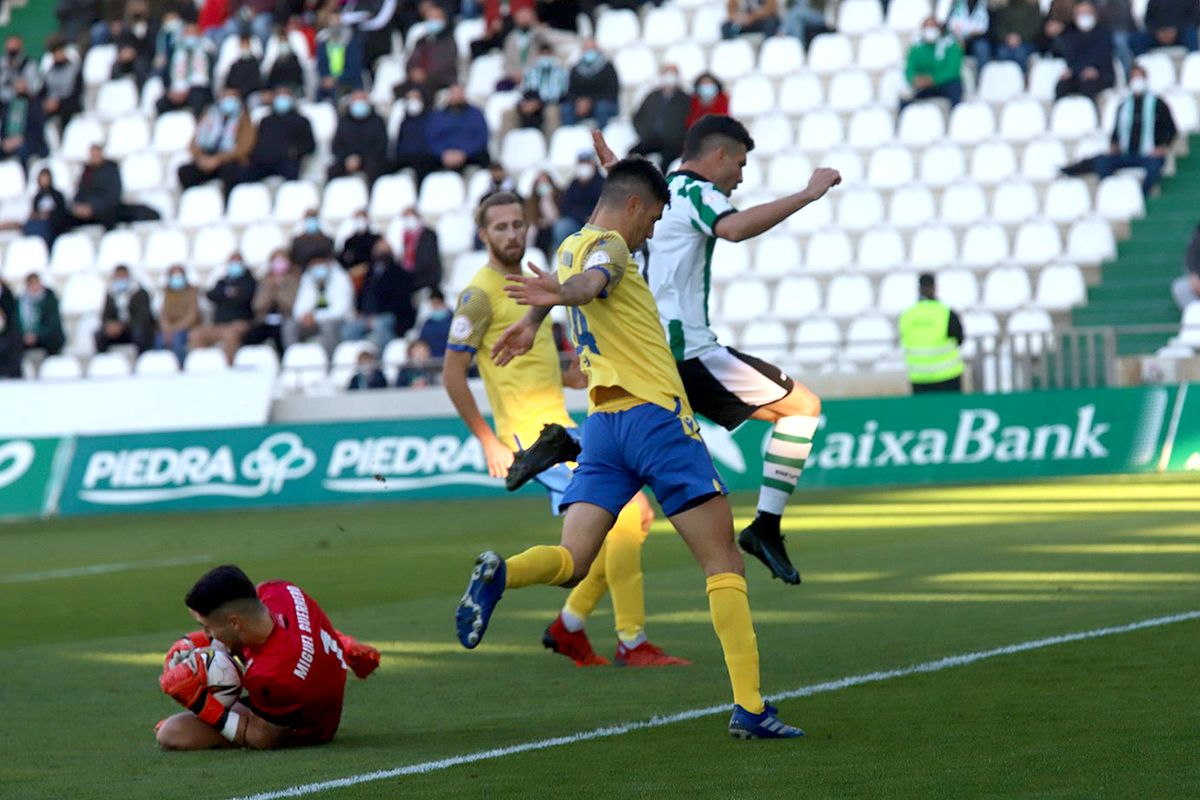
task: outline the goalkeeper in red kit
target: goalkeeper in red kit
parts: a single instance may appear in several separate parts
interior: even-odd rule
[[[227,746],[267,749],[321,744],[333,738],[340,721],[347,670],[351,670],[360,678],[367,678],[379,665],[380,652],[336,630],[318,604],[298,587],[286,581],[268,581],[255,586],[238,566],[227,565],[216,567],[201,577],[186,595],[185,604],[203,629],[178,640],[167,654],[160,685],[164,692],[188,709],[160,722],[156,729],[157,742],[165,749],[190,750]],[[227,708],[209,692],[204,659],[188,657],[195,648],[211,646],[224,648],[243,663],[242,698]]]

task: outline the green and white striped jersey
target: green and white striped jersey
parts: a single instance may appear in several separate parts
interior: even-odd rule
[[[656,301],[661,322],[676,360],[692,359],[717,346],[717,339],[710,327],[708,310],[712,270],[712,255],[716,240],[715,227],[721,218],[736,211],[728,197],[707,180],[694,173],[681,171],[668,176],[670,200],[648,243],[648,283]]]

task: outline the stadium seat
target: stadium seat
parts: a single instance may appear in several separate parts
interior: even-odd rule
[[[807,114],[801,118],[797,142],[799,147],[805,152],[814,153],[824,152],[839,144],[843,138],[843,133],[841,119],[836,113],[823,109],[819,109]]]
[[[1037,100],[1047,103],[1055,102],[1057,85],[1066,69],[1066,62],[1058,58],[1043,58],[1037,58],[1030,68],[1029,83],[1029,94]]]
[[[298,223],[308,211],[319,208],[320,200],[316,188],[312,183],[305,181],[289,181],[282,184],[277,191],[274,200],[273,216],[276,221],[285,225]]]
[[[127,229],[114,229],[104,234],[100,240],[96,256],[96,268],[104,275],[108,275],[115,266],[124,265],[134,268],[138,267],[142,260],[142,245],[140,237],[131,230]]]
[[[709,59],[709,71],[723,82],[728,84],[744,76],[751,74],[755,70],[757,58],[755,50],[745,38],[736,38],[717,42],[712,48]]]
[[[289,250],[289,240],[276,222],[267,219],[253,223],[243,231],[240,241],[239,251],[245,264],[255,269],[265,267],[272,253],[278,249]]]
[[[799,272],[802,268],[801,249],[795,237],[786,233],[770,233],[760,238],[755,245],[753,270],[756,277],[768,279],[778,278]]]
[[[279,368],[279,356],[271,345],[242,345],[235,354],[233,362],[233,369],[264,371],[274,376],[278,374]]]
[[[583,125],[564,125],[555,130],[551,138],[549,148],[549,161],[552,166],[563,171],[572,169],[575,165],[580,154],[584,152],[592,153],[593,149],[591,134],[591,129]]]
[[[270,218],[272,202],[270,191],[264,183],[244,183],[235,186],[230,193],[225,214],[225,218],[228,224],[240,227],[244,227],[254,222]]]
[[[761,190],[765,182],[765,178],[763,165],[766,160],[755,153],[750,153],[742,173],[742,183],[738,186],[739,201],[744,200],[747,195]]]
[[[842,229],[853,232],[862,232],[882,224],[886,216],[884,202],[879,192],[869,186],[859,185],[848,187],[841,192],[837,204],[837,225]]]
[[[131,115],[119,119],[113,122],[109,130],[105,146],[105,153],[108,158],[119,161],[134,153],[148,148],[150,144],[150,130],[146,121],[141,116]]]
[[[1086,284],[1081,270],[1075,264],[1063,263],[1051,265],[1041,270],[1038,275],[1035,304],[1039,307],[1055,311],[1063,311],[1086,303]]]
[[[139,152],[128,156],[121,161],[120,168],[123,190],[127,193],[136,193],[153,190],[163,185],[162,162],[154,152]]]
[[[842,114],[866,107],[874,102],[874,91],[870,75],[866,71],[855,69],[844,69],[833,75],[829,83],[828,98],[830,108]]]
[[[754,119],[749,128],[755,143],[755,152],[762,156],[770,156],[781,152],[791,147],[795,137],[795,132],[791,122],[788,117],[782,114],[774,113]]]
[[[490,172],[486,170],[476,170],[467,181],[467,202],[471,208],[475,208],[485,195],[491,191],[491,179]],[[371,217],[385,218],[391,214],[376,214],[376,208],[382,203],[390,202],[381,197],[377,197],[375,192],[382,178],[375,182],[372,192]],[[413,199],[401,208],[414,207],[416,192],[413,182],[409,178],[407,190]],[[403,175],[386,177],[408,177]],[[608,135],[606,127],[606,139]]]
[[[91,146],[95,144],[103,144],[105,139],[103,126],[97,119],[83,114],[77,114],[70,121],[63,132],[61,148],[58,155],[70,161],[81,162],[88,159]]]
[[[206,347],[192,350],[187,353],[183,366],[183,371],[188,373],[205,374],[222,373],[229,370],[229,365],[224,350],[218,347]]]
[[[180,371],[179,363],[175,355],[168,350],[150,350],[139,355],[134,366],[134,374],[140,376],[156,376],[176,374]]]
[[[1031,298],[1031,290],[1028,272],[1023,268],[1016,265],[992,268],[985,277],[981,306],[987,310],[1003,312],[1009,312],[1029,302]]]
[[[867,180],[872,186],[883,189],[894,189],[912,181],[915,175],[915,169],[911,153],[907,148],[897,144],[890,144],[876,149],[871,155],[867,171]]]
[[[811,70],[820,75],[833,75],[852,66],[854,62],[854,56],[851,40],[845,35],[838,33],[822,33],[815,36],[808,48],[808,65]]]
[[[895,108],[909,96],[910,88],[903,70],[898,67],[884,71],[880,76],[877,94],[878,102],[891,108]]]
[[[428,220],[436,220],[441,214],[461,208],[465,202],[465,186],[461,177],[457,173],[448,171],[434,172],[426,178],[419,191],[417,206],[420,214]]]
[[[194,229],[218,222],[222,219],[224,210],[224,200],[220,189],[214,185],[201,185],[188,188],[181,194],[176,223],[185,228]]]
[[[90,89],[101,86],[112,79],[112,70],[117,58],[117,46],[113,44],[98,44],[88,48],[81,66],[81,76],[85,87]]]
[[[903,230],[914,228],[924,224],[937,217],[934,196],[928,186],[915,183],[901,187],[892,194],[889,204],[889,212],[888,216],[890,224],[896,228]]]
[[[1189,53],[1184,57],[1180,73],[1179,85],[1181,89],[1195,94],[1200,93],[1200,52],[1195,53]]]
[[[780,87],[779,96],[779,110],[793,118],[801,117],[822,107],[824,103],[825,93],[819,77],[811,72],[800,72],[786,77]]]
[[[850,120],[847,133],[847,142],[851,147],[866,151],[873,150],[894,138],[893,129],[894,116],[892,111],[885,107],[877,105],[856,110]]]
[[[1075,146],[1072,158],[1073,161],[1082,161],[1095,156],[1109,153],[1111,146],[1109,134],[1099,131],[1081,139]]]
[[[958,104],[951,112],[950,117],[948,135],[951,141],[963,145],[975,145],[987,140],[995,135],[996,129],[995,113],[989,104],[979,101],[971,101]]]
[[[887,355],[893,348],[896,338],[895,328],[889,319],[878,316],[863,316],[853,320],[848,328],[843,356],[852,363],[865,364],[877,361]]]
[[[963,309],[972,307],[978,302],[979,294],[979,282],[974,272],[967,269],[941,269],[936,274],[936,283],[937,297],[953,309]]]
[[[132,78],[120,78],[106,81],[99,86],[95,106],[96,112],[103,121],[111,122],[135,113],[138,109],[139,96],[137,85]]]
[[[77,380],[83,378],[83,372],[79,360],[73,356],[65,355],[52,355],[47,357],[41,362],[38,373],[38,378],[45,381],[68,380]]]
[[[785,278],[776,286],[771,317],[786,322],[798,322],[808,318],[820,310],[822,303],[822,295],[820,286],[817,280],[810,277],[790,276]]]
[[[1163,95],[1164,100],[1170,108],[1178,130],[1186,134],[1191,134],[1200,130],[1200,108],[1194,95],[1183,90],[1173,89]]]
[[[56,239],[50,253],[49,271],[56,278],[64,278],[70,275],[92,270],[96,255],[92,239],[85,233],[74,232],[60,235]],[[17,245],[15,242],[10,251],[10,256]],[[33,256],[32,262],[36,263],[37,256]]]
[[[825,273],[836,272],[846,268],[852,263],[853,255],[851,242],[846,233],[837,228],[821,230],[809,239],[805,253],[804,267],[807,271],[815,273]]]
[[[684,40],[669,46],[661,58],[661,63],[671,63],[676,65],[683,82],[690,84],[708,67],[704,49],[694,41]]]
[[[504,55],[499,52],[492,52],[481,55],[471,61],[466,82],[464,89],[471,103],[483,103],[488,96],[494,92],[497,84],[504,75]]]
[[[402,60],[394,57],[380,58],[376,63],[370,95],[370,101],[377,107],[383,107],[394,101],[394,87],[405,81],[405,66]]]
[[[1129,174],[1119,174],[1107,177],[1099,183],[1096,198],[1096,211],[1102,217],[1110,221],[1127,221],[1135,217],[1141,217],[1145,214],[1144,200],[1139,181]]]
[[[739,340],[739,346],[762,356],[769,360],[779,360],[785,358],[788,349],[789,339],[787,328],[780,321],[767,319],[758,319],[748,323],[741,333]]]
[[[159,115],[155,123],[153,137],[153,149],[160,154],[172,154],[186,151],[191,144],[195,131],[195,119],[190,112],[181,110],[169,112]]]
[[[758,73],[764,76],[777,79],[797,73],[802,69],[804,62],[804,55],[799,41],[793,37],[785,36],[768,37],[763,43],[759,51],[758,68]]]
[[[1177,342],[1194,348],[1200,348],[1200,301],[1193,301],[1186,306],[1181,319],[1180,332],[1177,338]]]
[[[653,84],[659,74],[659,64],[654,52],[649,46],[634,46],[624,48],[614,53],[613,60],[614,66],[617,71],[621,86],[634,88]]]
[[[768,78],[758,75],[752,75],[739,79],[730,90],[730,114],[739,119],[751,119],[771,112],[776,106],[774,86]]]
[[[1062,254],[1062,243],[1057,224],[1043,218],[1030,220],[1022,224],[1016,233],[1013,246],[1012,259],[1016,264],[1024,266],[1040,266],[1056,259]]]
[[[834,277],[828,287],[825,303],[825,311],[828,316],[837,319],[846,319],[857,317],[870,311],[874,306],[875,299],[871,281],[865,274],[842,274]]]
[[[912,267],[923,270],[930,270],[948,266],[957,261],[958,251],[957,243],[952,229],[942,224],[932,223],[920,227],[915,233],[911,243],[909,261]]]
[[[841,334],[838,324],[832,320],[824,319],[807,319],[799,325],[795,337],[794,359],[802,365],[814,365],[829,362],[834,358],[841,343]]]
[[[160,273],[166,271],[169,267],[177,264],[182,265],[188,260],[189,243],[188,238],[181,230],[174,228],[159,228],[152,231],[146,240],[144,256],[142,264],[143,268],[153,273]]]
[[[1075,141],[1096,130],[1099,124],[1094,103],[1087,97],[1076,95],[1064,97],[1054,103],[1050,121],[1050,133],[1059,140]]]
[[[945,134],[945,121],[940,107],[933,103],[916,103],[907,107],[900,113],[897,131],[897,139],[903,144],[911,148],[927,147]]]
[[[876,273],[887,272],[903,263],[905,256],[904,241],[896,229],[880,225],[866,231],[859,241],[856,266],[865,272]]]
[[[794,234],[808,235],[833,225],[833,203],[823,201],[810,204],[797,213],[790,216],[786,222],[787,229]],[[803,177],[792,177],[796,185],[791,191],[795,191],[801,188],[807,181],[807,173],[802,173]]]
[[[864,34],[883,25],[884,21],[882,5],[874,0],[844,0],[837,6],[837,30],[847,35],[854,36]]]
[[[741,323],[766,317],[770,309],[770,294],[765,283],[751,279],[745,279],[728,285],[723,292],[721,319],[728,323]]]
[[[951,226],[964,227],[984,219],[987,214],[987,198],[980,186],[972,182],[963,180],[946,187],[942,193],[939,218]]]
[[[326,222],[337,223],[359,211],[367,210],[369,199],[366,182],[359,176],[344,176],[328,181],[324,189],[320,217]]]
[[[1032,184],[1018,177],[1007,181],[997,187],[993,197],[992,216],[994,220],[1003,224],[1014,225],[1022,222],[1037,214],[1039,206],[1037,193]]]
[[[995,105],[1001,105],[1020,96],[1025,90],[1025,77],[1019,65],[1008,61],[991,61],[985,65],[978,80],[977,95],[979,100]]]
[[[878,291],[878,299],[877,303],[879,311],[891,317],[895,317],[916,303],[918,298],[918,273],[906,270],[889,272],[881,282]]]
[[[922,154],[920,164],[920,181],[930,186],[939,188],[948,186],[962,179],[966,173],[966,162],[959,145],[943,141],[926,148]]]
[[[92,314],[100,314],[104,306],[106,294],[106,284],[99,275],[85,273],[73,275],[64,283],[60,298],[60,312],[66,318]]]
[[[86,373],[87,378],[116,378],[129,376],[132,371],[129,358],[123,354],[115,352],[107,352],[93,355],[87,364]]]
[[[989,342],[989,338],[999,337],[1001,331],[997,316],[993,312],[981,309],[972,309],[960,312],[960,318],[966,338],[962,346],[962,353],[964,357],[973,357],[982,343],[985,350],[994,348],[995,344],[994,340]]]
[[[2,160],[0,164],[0,202],[17,198],[23,194],[26,183],[26,176],[20,162],[16,160]]]
[[[1072,260],[1082,264],[1093,264],[1116,257],[1116,243],[1109,223],[1096,215],[1078,221],[1073,224],[1068,235],[1066,254]]]
[[[233,230],[225,225],[217,225],[207,227],[197,231],[193,239],[192,250],[190,261],[193,265],[206,269],[212,269],[226,263],[230,255],[239,249],[238,239]]]
[[[336,107],[330,103],[310,103],[300,102],[297,109],[310,122],[316,142],[320,145],[328,145],[332,140],[335,134],[338,120]],[[483,55],[477,62],[487,57]]]
[[[657,49],[662,50],[682,40],[686,33],[686,16],[679,8],[672,6],[651,7],[645,18],[642,36],[642,41],[647,45]]]
[[[1031,353],[1036,355],[1052,344],[1053,323],[1048,312],[1039,308],[1022,308],[1015,311],[1007,320],[1006,331],[1013,340],[1013,349],[1016,354]]]
[[[1026,179],[1039,182],[1046,182],[1052,180],[1060,174],[1060,168],[1068,163],[1068,158],[1066,150],[1062,142],[1058,139],[1051,136],[1037,139],[1027,144],[1023,151],[1021,167],[1021,173]]]
[[[823,157],[820,157],[819,165],[837,170],[846,184],[854,184],[864,180],[866,172],[862,156],[852,148],[848,146],[840,146],[826,151]],[[808,176],[802,176],[806,183]]]
[[[901,33],[909,33],[917,31],[923,21],[932,11],[931,3],[927,0],[893,0],[887,5],[886,16],[886,22],[889,29]]]
[[[325,350],[320,344],[310,342],[292,344],[284,352],[280,377],[280,383],[285,390],[306,390],[326,385],[328,368],[328,357]]]
[[[994,266],[1007,261],[1009,257],[1009,241],[1005,228],[994,222],[980,221],[968,228],[964,235],[959,262],[965,267],[978,269]]]
[[[885,28],[866,32],[858,42],[857,63],[859,67],[873,73],[880,73],[899,66],[904,62],[904,50],[897,35],[892,31]]]
[[[1045,112],[1041,103],[1031,98],[1025,97],[1011,100],[1004,105],[1000,117],[999,132],[1001,137],[1007,141],[1022,144],[1034,139],[1046,132],[1046,121]]]
[[[1160,95],[1166,92],[1177,84],[1177,80],[1174,60],[1169,53],[1160,49],[1138,56],[1137,63],[1146,71],[1149,91]]]
[[[436,228],[440,250],[443,256],[452,257],[471,250],[474,245],[476,231],[472,212],[466,208],[443,215],[438,221]]]
[[[725,8],[717,5],[706,5],[697,9],[691,20],[690,40],[694,43],[701,46],[710,47],[720,41],[722,37],[721,26],[726,18]]]
[[[1052,221],[1058,223],[1071,222],[1091,213],[1091,194],[1087,183],[1082,178],[1059,178],[1049,185],[1045,192],[1043,214]]]

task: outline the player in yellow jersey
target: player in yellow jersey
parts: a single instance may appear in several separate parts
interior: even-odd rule
[[[480,643],[496,604],[507,590],[537,584],[571,586],[583,579],[621,508],[643,486],[649,486],[704,572],[713,625],[722,646],[735,700],[729,731],[738,738],[787,738],[804,735],[800,729],[782,723],[760,694],[758,650],[748,602],[743,559],[734,541],[732,516],[723,484],[701,439],[648,286],[628,255],[647,241],[669,198],[666,180],[650,162],[635,158],[617,162],[610,170],[590,225],[564,241],[557,254],[557,274],[508,275],[510,295],[533,309],[494,343],[492,355],[498,365],[529,351],[551,306],[567,306],[572,338],[588,381],[590,403],[578,466],[561,502],[565,512],[561,546],[536,546],[506,560],[491,550],[480,554],[456,614],[456,629],[462,645],[472,649]]]
[[[520,274],[528,228],[519,196],[501,192],[485,198],[477,212],[477,226],[489,258],[462,293],[452,323],[443,369],[443,383],[459,414],[483,445],[491,476],[504,478],[516,453],[536,440],[544,422],[560,425],[564,436],[577,430],[565,407],[562,385],[584,388],[587,380],[576,364],[563,373],[550,326],[541,327],[530,351],[501,369],[489,354],[497,338],[527,313],[504,290],[507,275]],[[595,653],[585,632],[585,622],[607,589],[611,589],[618,639],[615,661],[618,666],[652,667],[690,664],[665,653],[646,638],[640,552],[654,514],[645,496],[638,492],[620,512],[605,543],[586,578],[571,592],[559,616],[548,626],[542,639],[545,646],[572,659],[578,666],[597,666],[610,663]],[[495,419],[495,433],[482,417],[466,380],[473,357],[477,362]],[[550,491],[554,515],[573,472],[563,463],[541,473],[534,478]]]

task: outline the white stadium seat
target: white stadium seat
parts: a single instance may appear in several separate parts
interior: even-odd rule
[[[45,358],[40,365],[38,374],[39,380],[76,380],[83,377],[83,372],[79,360],[73,356],[65,355],[53,355]]]
[[[214,185],[200,185],[185,189],[181,197],[177,217],[178,224],[186,228],[197,228],[220,221],[224,211],[224,200],[220,190]]]
[[[438,220],[436,229],[440,249],[443,255],[452,257],[471,250],[474,244],[476,230],[472,213],[469,209],[463,209],[445,214]]]
[[[868,231],[860,238],[856,266],[865,272],[878,273],[887,272],[903,263],[905,258],[904,242],[898,231],[891,227],[877,226]]]
[[[932,103],[916,103],[906,107],[900,114],[897,131],[897,138],[901,143],[913,148],[925,147],[945,135],[945,120],[939,105]]]
[[[316,187],[312,183],[305,181],[289,181],[280,185],[274,199],[273,216],[276,221],[282,224],[294,224],[300,221],[308,211],[318,209],[320,200]]]
[[[612,60],[617,71],[620,83],[624,87],[639,87],[647,85],[653,82],[659,74],[659,64],[654,52],[649,46],[624,47],[615,53]]]
[[[102,120],[110,122],[134,113],[138,108],[139,95],[137,86],[132,77],[105,81],[99,87],[96,100],[96,111]]]
[[[824,152],[834,147],[842,142],[844,137],[841,119],[837,113],[826,109],[819,109],[806,114],[801,118],[797,140],[798,145],[803,151],[813,153]]]
[[[823,86],[820,79],[814,72],[801,72],[797,74],[789,75],[784,79],[779,92],[779,110],[792,117],[800,117],[823,106],[825,95]]]
[[[927,148],[922,154],[920,165],[920,181],[934,187],[946,187],[962,179],[966,173],[966,162],[962,151],[957,144],[942,141]]]
[[[167,350],[150,350],[140,354],[134,366],[134,374],[141,376],[156,375],[166,375],[178,373],[180,368],[177,358],[173,353]]]
[[[864,33],[858,44],[857,62],[860,67],[874,73],[879,73],[896,67],[902,64],[904,59],[904,49],[896,33],[887,29],[880,29]]]
[[[286,390],[302,390],[322,386],[327,382],[328,358],[325,350],[320,344],[310,342],[291,344],[284,353],[279,381]]]
[[[1093,216],[1075,222],[1069,232],[1066,253],[1071,260],[1085,264],[1092,264],[1113,258],[1116,254],[1116,243],[1109,223],[1102,218]]]
[[[978,144],[994,136],[996,131],[996,118],[992,107],[986,103],[977,101],[959,103],[951,112],[948,135],[952,142],[967,145]]]
[[[776,113],[756,118],[750,125],[750,132],[755,144],[755,152],[767,156],[782,152],[790,147],[795,139],[795,132],[791,122],[787,116]]]
[[[899,188],[893,193],[889,205],[889,221],[892,226],[903,230],[918,227],[937,217],[934,197],[929,187],[922,184],[910,184]]]
[[[1179,84],[1180,88],[1193,94],[1200,93],[1200,52],[1187,54],[1184,58],[1181,67]]]
[[[1035,188],[1027,181],[1018,178],[1009,180],[997,187],[993,197],[992,216],[995,221],[1005,224],[1013,225],[1018,224],[1038,214],[1038,197]]]
[[[93,355],[87,365],[86,372],[87,378],[103,378],[126,377],[130,375],[132,371],[128,357],[120,353],[114,352],[107,352]]]
[[[1180,332],[1176,342],[1195,348],[1200,347],[1200,301],[1192,301],[1184,310],[1181,321]]]
[[[149,191],[162,187],[163,181],[162,161],[154,152],[142,152],[129,155],[121,161],[120,170],[123,190],[127,193],[136,193]]]
[[[857,317],[870,311],[874,306],[875,299],[870,279],[862,274],[844,274],[835,276],[830,282],[826,296],[825,309],[828,316],[839,319],[847,319]]]
[[[879,27],[884,24],[883,10],[881,4],[875,0],[844,0],[837,7],[838,11],[836,29],[847,35],[860,35]]]
[[[909,33],[917,30],[925,18],[931,14],[933,10],[930,0],[892,0],[887,7],[886,19],[888,29],[902,33]]]
[[[679,8],[671,6],[650,8],[645,18],[642,39],[645,44],[660,50],[664,49],[680,41],[686,34],[686,16]]]
[[[851,69],[844,69],[833,75],[829,85],[828,95],[830,108],[843,114],[870,105],[874,100],[874,90],[870,75],[863,70]]]
[[[110,127],[105,145],[105,153],[108,158],[119,161],[134,153],[141,151],[149,147],[150,143],[150,129],[146,120],[139,116],[127,116],[114,121]]]
[[[1043,214],[1052,221],[1058,223],[1071,222],[1091,213],[1091,194],[1087,183],[1082,178],[1060,178],[1049,185],[1044,196]]]
[[[851,41],[847,36],[837,33],[822,33],[813,38],[808,50],[808,67],[819,75],[833,75],[851,66],[854,62],[854,55]]]
[[[462,207],[465,201],[465,186],[461,177],[456,172],[441,171],[430,174],[423,183],[419,192],[417,206],[421,215],[429,220],[434,220],[442,214]]]
[[[828,362],[833,359],[841,342],[841,335],[839,327],[836,322],[826,319],[810,319],[805,321],[798,327],[795,337],[794,359],[801,364],[812,365]]]
[[[808,318],[820,310],[822,302],[821,286],[815,278],[791,275],[780,282],[774,292],[774,303],[771,315],[776,319],[787,322],[797,322]]]
[[[1156,50],[1138,57],[1137,62],[1146,72],[1149,91],[1158,94],[1162,94],[1177,84],[1177,80],[1174,59],[1167,53],[1160,50]]]
[[[963,266],[971,268],[984,268],[993,266],[1007,261],[1009,257],[1009,241],[1005,228],[994,222],[978,222],[967,229],[964,235],[960,258],[960,262]]]
[[[574,167],[580,154],[584,152],[593,152],[593,146],[590,128],[582,125],[564,125],[555,130],[551,138],[549,146],[549,161],[555,167],[561,170],[568,170]]]
[[[91,271],[96,258],[95,249],[92,238],[83,233],[76,232],[59,235],[56,239],[50,253],[49,271],[55,278],[63,278],[73,274]]]
[[[620,49],[634,44],[638,41],[641,32],[637,13],[631,10],[624,9],[614,10],[610,9],[600,14],[596,25],[595,38],[598,46],[606,52],[613,53]]]
[[[337,223],[359,211],[367,210],[369,199],[366,182],[359,176],[344,176],[328,181],[324,188],[320,215],[322,220],[332,223]]]
[[[81,73],[84,84],[87,88],[97,87],[112,79],[112,70],[117,58],[117,46],[113,44],[105,44],[91,46],[86,53],[81,68]]]
[[[815,273],[823,273],[836,272],[846,268],[853,262],[853,251],[851,242],[846,233],[838,229],[825,229],[814,234],[809,240],[805,251],[804,266],[807,271]]]
[[[240,242],[239,251],[245,263],[251,267],[256,268],[264,267],[275,250],[289,250],[289,240],[276,222],[266,219],[254,223],[246,228],[242,234]]]
[[[887,274],[881,283],[878,292],[878,309],[889,316],[895,317],[916,303],[918,298],[918,275],[915,271],[894,271]]]
[[[105,139],[103,125],[96,119],[85,115],[79,114],[72,118],[63,132],[62,139],[62,145],[59,153],[61,157],[71,161],[82,162],[88,159],[91,146],[95,144],[103,144]]]
[[[837,170],[841,176],[844,183],[851,184],[863,181],[866,175],[866,169],[863,162],[863,158],[852,148],[845,145],[828,150],[817,162],[819,165]]]
[[[788,36],[779,36],[766,39],[759,50],[758,72],[767,77],[780,78],[799,72],[804,65],[804,58],[803,51],[798,40]]]
[[[169,228],[159,228],[151,232],[146,240],[144,257],[142,265],[144,269],[154,273],[162,272],[177,264],[182,265],[188,260],[189,246],[188,238],[182,230]]]
[[[972,307],[978,302],[979,292],[979,285],[977,277],[973,271],[965,269],[946,269],[936,272],[936,290],[938,299],[942,301],[954,309],[963,309]]]
[[[896,334],[894,325],[887,318],[876,316],[863,316],[852,321],[847,331],[843,356],[849,361],[861,364],[873,362],[886,356],[894,346]]]
[[[139,266],[142,260],[142,245],[140,237],[131,230],[127,229],[115,229],[104,234],[100,240],[97,251],[96,260],[96,266],[105,276],[118,265],[133,267]]]
[[[978,82],[977,95],[980,100],[995,105],[1000,105],[1016,98],[1025,91],[1025,77],[1019,65],[1008,61],[991,61],[984,66]]]
[[[160,115],[155,122],[153,137],[153,149],[160,154],[168,154],[186,151],[192,141],[195,130],[195,119],[189,111],[172,111]]]
[[[26,182],[25,173],[19,161],[15,160],[0,161],[0,201],[10,200],[20,197],[23,193]]]
[[[225,216],[227,222],[232,225],[243,227],[260,220],[268,218],[271,212],[272,200],[270,192],[266,185],[262,183],[243,183],[234,187],[230,193]]]
[[[772,233],[759,240],[755,248],[754,273],[759,278],[778,278],[799,272],[802,267],[801,249],[796,239],[792,236],[785,233]]]
[[[845,230],[852,231],[866,231],[883,223],[886,217],[885,205],[879,192],[868,186],[860,185],[845,188],[840,194],[837,205],[837,225]]]
[[[786,224],[789,231],[802,235],[812,234],[833,224],[833,203],[820,202],[810,204],[788,218]],[[787,189],[786,193],[798,190],[807,180],[808,172],[794,174],[788,178],[792,183],[792,188]],[[777,179],[773,168],[771,178]],[[777,178],[781,183],[784,178]]]
[[[1054,311],[1064,311],[1085,303],[1087,291],[1083,275],[1078,266],[1068,263],[1051,265],[1041,270],[1038,275],[1035,305]]]
[[[705,5],[698,9],[692,16],[691,31],[690,39],[697,45],[710,46],[720,41],[722,37],[721,26],[726,18],[725,8],[715,5]]]
[[[1066,61],[1056,58],[1038,58],[1030,69],[1029,82],[1029,93],[1035,98],[1043,102],[1051,103],[1055,100],[1057,85],[1066,69]]]
[[[862,150],[872,150],[894,139],[893,127],[894,115],[891,109],[877,105],[856,110],[850,120],[847,135],[847,141],[850,146]]]
[[[267,345],[242,345],[235,354],[233,362],[233,369],[253,370],[267,372],[273,375],[279,374],[279,357],[273,346]]]
[[[755,70],[757,55],[755,50],[746,39],[739,38],[717,42],[710,53],[709,66],[709,71],[722,81],[728,83],[751,73]]]
[[[1027,271],[1020,267],[1011,266],[1007,267],[996,267],[989,271],[984,282],[982,300],[982,306],[988,310],[1004,312],[1011,311],[1027,303],[1031,297],[1031,288]]]
[[[1041,266],[1058,258],[1062,252],[1062,240],[1057,225],[1046,219],[1033,219],[1022,224],[1015,235],[1012,256],[1014,262],[1023,266]]]
[[[318,144],[327,144],[332,141],[335,134],[338,121],[336,108],[332,103],[324,102],[320,103],[298,103],[298,110],[310,122],[314,137]],[[484,60],[488,56],[482,56],[475,63]]]
[[[1117,174],[1104,179],[1099,184],[1096,197],[1096,210],[1099,215],[1110,221],[1127,221],[1132,218],[1143,216],[1145,212],[1144,199],[1139,181],[1129,174]]]
[[[74,317],[90,314],[98,314],[102,311],[106,295],[106,284],[100,276],[93,274],[78,274],[70,277],[64,285],[60,298],[60,311],[64,317]]]
[[[481,103],[494,92],[497,84],[504,75],[504,57],[502,53],[492,52],[480,56],[472,60],[470,66],[466,83],[464,88],[470,102]]]
[[[714,247],[712,263],[712,277],[715,282],[720,283],[740,278],[748,273],[750,269],[750,246],[748,242],[736,243],[718,238]]]
[[[192,350],[188,352],[183,365],[184,372],[202,374],[222,373],[228,371],[229,365],[224,350],[217,347],[207,347]]]
[[[882,146],[872,153],[867,171],[867,180],[873,186],[883,189],[894,189],[913,180],[915,173],[915,168],[911,153],[907,148],[897,144]]]
[[[1086,97],[1077,95],[1064,97],[1054,103],[1050,121],[1050,132],[1059,140],[1074,141],[1096,130],[1099,124],[1094,103]]]
[[[999,129],[1000,136],[1007,141],[1018,143],[1026,143],[1043,134],[1046,129],[1046,118],[1042,103],[1031,98],[1018,98],[1006,103],[1001,113]]]
[[[1058,139],[1051,136],[1037,139],[1027,144],[1023,152],[1020,172],[1027,179],[1040,182],[1050,181],[1059,175],[1060,168],[1068,163],[1068,155],[1062,142]]]
[[[935,223],[921,227],[915,232],[911,244],[909,262],[915,269],[928,270],[949,266],[957,260],[958,252],[957,242],[951,227]]]
[[[1176,89],[1164,93],[1163,98],[1170,109],[1179,131],[1190,134],[1200,130],[1200,107],[1195,96],[1189,92]]]
[[[749,119],[771,112],[776,106],[775,87],[767,77],[759,75],[752,75],[739,79],[730,90],[730,115],[740,119]]]
[[[770,309],[770,294],[765,283],[754,280],[743,280],[729,285],[723,292],[721,320],[731,323],[747,322],[765,317]]]
[[[987,197],[979,185],[969,181],[961,181],[946,187],[941,196],[940,219],[949,225],[962,227],[983,220],[987,213]]]
[[[682,80],[687,83],[691,83],[708,67],[704,49],[694,41],[682,41],[668,47],[661,59],[661,63],[671,63],[677,66]]]
[[[789,340],[787,329],[783,324],[775,320],[768,320],[758,319],[750,322],[743,330],[739,339],[739,346],[757,353],[761,353],[769,359],[779,359],[784,357],[788,348]]]

